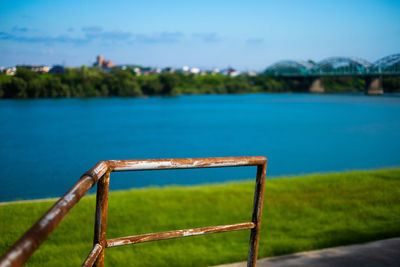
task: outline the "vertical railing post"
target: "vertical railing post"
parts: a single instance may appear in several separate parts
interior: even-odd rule
[[[257,173],[255,189],[253,210],[252,221],[256,226],[251,230],[249,249],[248,258],[248,262],[247,267],[255,267],[257,263],[257,259],[259,242],[259,238],[261,226],[262,209],[263,205],[264,192],[264,188],[266,173],[266,160],[263,165],[257,165]]]
[[[95,223],[94,234],[94,246],[99,243],[103,248],[98,257],[94,265],[98,267],[104,267],[104,259],[106,244],[106,227],[107,219],[108,199],[109,185],[110,173],[108,170],[98,182],[97,186],[96,205]]]

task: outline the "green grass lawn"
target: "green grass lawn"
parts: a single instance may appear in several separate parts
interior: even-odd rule
[[[400,169],[393,170],[363,171],[272,179],[266,181],[262,229],[259,248],[259,257],[266,257],[355,243],[400,236]],[[110,193],[108,215],[107,238],[112,238],[138,234],[206,226],[246,222],[251,220],[254,185],[253,180],[215,185],[135,189]],[[109,266],[124,266],[128,265],[143,266],[205,266],[247,260],[247,255],[250,229],[240,231],[152,242],[106,249],[105,263]],[[92,248],[95,202],[95,195],[89,195],[81,200],[60,225],[28,261],[27,266],[79,266]],[[0,252],[1,256],[55,201],[45,201],[30,203],[14,203],[0,206]]]

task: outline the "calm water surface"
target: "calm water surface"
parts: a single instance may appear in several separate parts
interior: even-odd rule
[[[265,155],[269,159],[267,172],[269,176],[388,167],[400,165],[400,99],[398,95],[375,97],[360,95],[261,94],[247,95],[218,95],[139,99],[133,98],[17,100],[0,100],[0,201],[61,196],[85,172],[100,160],[117,159]],[[210,183],[254,177],[256,168],[250,167],[234,168],[117,173],[112,173],[111,190],[153,185]]]

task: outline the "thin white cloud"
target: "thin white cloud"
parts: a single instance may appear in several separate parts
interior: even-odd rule
[[[218,42],[222,40],[222,39],[217,33],[213,32],[211,33],[196,33],[192,34],[193,37],[197,39],[201,40],[205,42]]]

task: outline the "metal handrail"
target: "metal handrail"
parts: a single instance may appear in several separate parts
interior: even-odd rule
[[[101,161],[81,177],[76,184],[53,205],[0,259],[0,266],[22,266],[51,233],[74,206],[96,183],[97,185],[96,208],[94,242],[93,248],[84,262],[82,266],[104,266],[105,248],[124,245],[174,238],[246,229],[251,229],[248,259],[248,266],[256,266],[262,210],[267,158],[258,156],[259,157],[231,157],[209,158],[165,159],[141,160],[121,160]],[[229,167],[237,167],[240,166],[257,166],[257,173],[253,209],[252,221],[248,222],[229,225],[215,226],[140,235],[110,239],[105,239],[107,215],[110,172],[152,170],[206,168]]]

